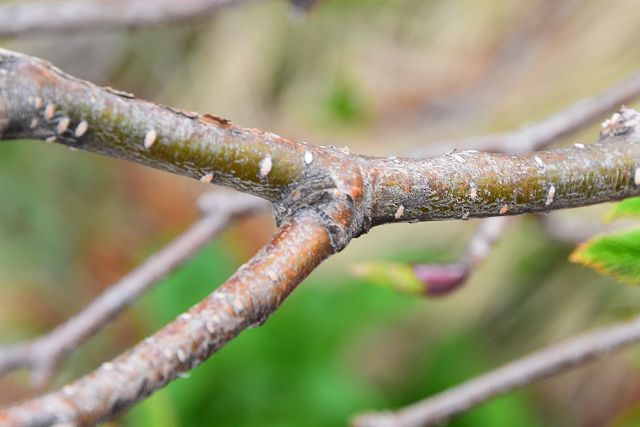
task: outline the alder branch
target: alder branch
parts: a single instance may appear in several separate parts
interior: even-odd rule
[[[522,152],[542,149],[562,138],[581,130],[599,116],[626,102],[635,101],[640,95],[640,73],[622,82],[617,83],[598,95],[580,101],[542,121],[515,131],[496,135],[466,138],[460,140],[436,144],[434,151],[445,151],[441,147],[465,147],[500,152]],[[421,263],[412,266],[416,278],[425,284],[430,283],[431,295],[445,295],[463,285],[477,266],[489,256],[491,247],[499,240],[506,227],[506,219],[494,218],[481,222],[465,250],[456,261],[446,264]],[[563,230],[557,230],[556,234],[561,235]],[[575,144],[579,148],[582,144]]]
[[[570,369],[634,344],[640,341],[640,316],[630,321],[611,326],[575,337],[510,363],[458,386],[394,412],[367,413],[355,417],[352,424],[358,427],[413,427],[434,425],[442,423],[454,416],[497,396]]]
[[[32,385],[40,387],[46,383],[62,361],[81,344],[114,318],[143,293],[147,291],[189,258],[236,219],[267,207],[268,203],[247,195],[230,195],[223,191],[202,195],[200,204],[204,207],[204,216],[166,246],[148,259],[133,271],[111,286],[77,314],[50,332],[33,340],[0,348],[0,376],[21,368],[32,368]]]
[[[377,180],[373,188],[373,203],[371,221],[373,225],[402,221],[423,221],[521,214],[582,206],[638,195],[640,182],[640,173],[636,173],[640,160],[638,124],[638,113],[632,112],[636,117],[620,128],[619,134],[611,134],[595,144],[515,155],[495,153],[463,152],[425,160],[403,159],[371,159],[373,174]]]
[[[42,60],[1,49],[0,56],[0,133],[1,139],[40,139],[135,162],[183,175],[216,183],[259,196],[275,203],[279,218],[298,209],[338,198],[349,205],[351,214],[337,220],[332,235],[336,249],[343,248],[350,238],[367,231],[369,225],[406,221],[423,221],[509,215],[589,205],[636,195],[640,192],[634,180],[640,152],[637,118],[620,117],[612,122],[612,129],[597,144],[515,155],[466,151],[429,159],[379,158],[351,154],[346,150],[297,143],[268,132],[238,127],[227,120],[210,115],[188,112],[136,99],[132,95],[99,87],[69,76]]]
[[[583,99],[553,115],[537,123],[525,126],[514,131],[440,142],[409,151],[410,156],[422,157],[441,154],[450,150],[454,147],[460,150],[474,149],[479,151],[500,152],[513,152],[522,153],[540,149],[548,146],[602,118],[622,105],[632,102],[640,96],[640,72],[613,85],[597,95]]]
[[[304,211],[285,221],[272,240],[232,277],[208,297],[154,335],[127,352],[60,390],[0,411],[0,425],[51,425],[59,423],[94,424],[114,416],[175,378],[199,364],[246,328],[262,324],[304,277],[332,252],[327,232],[316,214]]]
[[[513,132],[464,139],[440,144],[413,152],[420,154],[449,150],[453,147],[463,147],[502,152],[523,152],[542,149],[561,138],[580,130],[604,113],[621,104],[635,100],[640,94],[640,73],[611,87],[601,94],[582,100],[542,121]],[[439,423],[502,392],[500,387],[515,388],[509,381],[519,378],[518,371],[524,369],[524,376],[532,375],[528,383],[540,379],[543,375],[551,375],[572,364],[550,367],[548,371],[530,372],[529,358],[505,367],[435,397],[420,402],[395,413],[379,413],[367,414],[357,417],[353,424],[359,427],[406,426],[419,426]],[[488,256],[493,245],[500,237],[506,226],[506,218],[489,218],[480,225],[460,259],[453,263],[444,265],[420,264],[413,266],[416,277],[423,281],[433,281],[433,277],[448,279],[439,294],[447,293],[459,287],[469,276],[473,268]],[[624,108],[621,114],[603,123],[605,136],[616,133],[618,124],[624,125],[629,118],[638,119]],[[576,231],[574,227],[560,229],[550,217],[541,218],[546,227],[554,227],[551,231],[554,236],[575,239]],[[584,355],[589,360],[603,354],[594,348],[592,353]],[[470,196],[477,197],[477,187],[473,186],[470,190]],[[554,200],[556,188],[545,202]],[[543,352],[537,354],[548,356],[550,365],[555,359]],[[581,149],[586,148],[583,144],[575,144],[575,148]],[[544,166],[542,158],[539,162],[535,159],[537,166]],[[635,173],[634,179],[636,186],[640,177]],[[626,123],[632,125],[637,127],[637,123]],[[636,341],[632,341],[621,345],[631,344]],[[573,344],[567,343],[567,349]],[[574,361],[580,363],[583,359]]]
[[[254,194],[273,202],[280,228],[273,241],[211,296],[145,342],[58,392],[0,411],[0,421],[37,424],[61,422],[93,423],[110,418],[199,363],[248,326],[259,323],[277,307],[287,294],[328,255],[345,247],[352,238],[365,233],[373,225],[403,221],[420,221],[509,215],[588,205],[640,194],[638,113],[627,109],[613,117],[598,144],[518,155],[463,152],[431,159],[379,158],[351,154],[347,150],[296,143],[269,132],[242,128],[215,116],[184,111],[143,101],[124,93],[72,78],[45,61],[0,49],[0,140],[34,138],[127,160]]]
[[[20,1],[0,4],[0,37],[11,37],[21,35],[31,36],[35,35],[118,29],[130,29],[184,21],[209,16],[223,7],[246,2],[248,0],[156,0],[151,3],[147,0],[91,0],[87,1],[67,0],[28,2]]]

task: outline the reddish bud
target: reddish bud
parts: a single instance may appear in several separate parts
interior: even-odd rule
[[[469,267],[465,264],[457,263],[440,265],[434,264],[416,264],[412,266],[414,272],[416,276],[425,286],[425,294],[431,296],[443,296],[453,291],[466,282],[469,274]]]

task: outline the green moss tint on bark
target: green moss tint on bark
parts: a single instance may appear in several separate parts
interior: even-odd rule
[[[176,109],[136,99],[131,95],[72,78],[45,61],[0,49],[0,127],[2,139],[40,139],[124,159],[257,195],[276,203],[279,217],[312,206],[321,213],[334,201],[342,205],[340,218],[334,218],[332,236],[340,236],[336,249],[344,247],[351,238],[367,231],[371,225],[402,221],[423,221],[509,215],[580,206],[620,199],[639,194],[640,145],[638,141],[638,113],[624,108],[608,121],[601,141],[597,144],[517,155],[466,151],[428,159],[378,158],[357,155],[332,147],[319,147],[291,141],[269,132],[238,127],[225,119]]]
[[[375,175],[373,217],[373,225],[396,221],[419,221],[509,215],[588,205],[637,195],[640,191],[636,176],[640,163],[640,147],[636,128],[626,134],[605,139],[596,144],[518,155],[473,152],[469,151],[425,160],[405,159],[372,159],[371,174]],[[398,209],[402,205],[401,216]]]
[[[3,139],[21,138],[28,139],[41,139],[132,161],[198,179],[211,173],[213,182],[276,201],[286,188],[299,181],[305,167],[304,152],[301,146],[272,133],[238,127],[223,119],[175,109],[136,99],[127,94],[99,87],[67,76],[47,63],[19,55],[5,55],[1,59],[0,83],[6,99],[15,104],[7,108],[8,123],[3,133]],[[78,137],[74,131],[81,122],[86,122],[87,131]],[[59,125],[62,120],[69,120],[69,126],[61,133]],[[269,158],[268,169],[261,162]],[[148,138],[152,131],[154,138]]]

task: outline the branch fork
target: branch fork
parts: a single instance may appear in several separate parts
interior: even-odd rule
[[[64,422],[88,425],[109,419],[203,361],[246,328],[263,322],[321,261],[344,248],[352,238],[367,232],[371,226],[392,223],[502,216],[576,207],[640,195],[640,146],[637,125],[623,112],[612,121],[621,129],[604,135],[597,144],[522,154],[502,154],[467,151],[427,159],[383,158],[352,154],[347,150],[298,143],[269,132],[239,127],[228,120],[154,104],[68,76],[45,61],[0,49],[0,139],[36,139],[123,159],[252,194],[273,203],[279,228],[272,240],[211,295],[152,336],[99,369],[50,394],[0,410],[0,425],[48,425]]]

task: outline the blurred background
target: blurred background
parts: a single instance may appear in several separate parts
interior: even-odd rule
[[[454,138],[511,129],[539,120],[640,70],[640,8],[635,0],[376,0],[323,0],[306,18],[294,15],[290,4],[281,0],[249,2],[188,23],[147,29],[4,39],[1,46],[45,58],[72,75],[130,92],[153,101],[230,118],[240,125],[265,129],[293,139],[321,145],[346,145],[356,152],[382,156]],[[428,300],[399,295],[351,275],[353,264],[380,260],[453,261],[463,248],[478,221],[391,225],[372,230],[318,268],[262,327],[248,330],[184,379],[179,379],[109,425],[118,426],[341,426],[359,410],[396,408],[442,390],[527,353],[581,331],[628,317],[640,309],[640,292],[567,261],[574,244],[548,234],[535,216],[514,220],[492,254],[464,288],[445,298]],[[21,141],[1,143],[0,161],[0,342],[8,343],[45,333],[73,314],[198,218],[195,198],[212,186],[146,168],[55,145]],[[640,349],[636,348],[491,401],[450,422],[452,426],[640,426]],[[275,229],[270,214],[240,221],[71,356],[51,386],[56,387],[91,370],[161,327],[212,291],[263,244]],[[580,227],[580,232],[596,234],[607,205],[550,214],[550,219]],[[35,394],[24,370],[0,380],[0,406]],[[599,129],[599,122],[565,142],[594,142]]]

